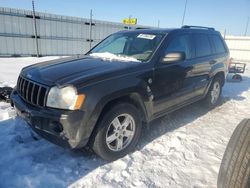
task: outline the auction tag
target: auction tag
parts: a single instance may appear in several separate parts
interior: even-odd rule
[[[156,37],[155,35],[147,34],[140,34],[136,37],[139,38],[140,38],[152,40]]]

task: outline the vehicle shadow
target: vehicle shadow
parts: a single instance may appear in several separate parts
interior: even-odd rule
[[[169,132],[171,132],[190,123],[209,112],[210,110],[208,107],[204,106],[202,102],[200,101],[199,101],[195,103],[187,106],[174,112],[168,114],[168,115],[164,116],[152,121],[149,125],[147,129],[143,129],[141,139],[138,145],[138,149],[142,149],[145,146],[150,143],[154,140]],[[231,99],[226,97],[221,97],[221,98],[217,107],[221,106],[225,103]]]
[[[54,187],[66,187],[71,184],[82,178],[95,169],[107,163],[107,162],[97,157],[94,153],[87,149],[77,150],[73,150],[65,149],[55,145],[36,135],[24,121],[17,117],[14,119],[0,121],[0,163],[0,187]]]

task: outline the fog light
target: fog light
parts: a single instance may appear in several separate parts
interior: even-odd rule
[[[61,123],[57,122],[52,122],[50,125],[51,129],[55,132],[57,133],[61,133],[63,130],[63,125],[62,127]]]

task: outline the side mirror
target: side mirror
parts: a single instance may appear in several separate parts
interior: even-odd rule
[[[166,53],[164,57],[162,58],[162,62],[165,63],[169,63],[178,61],[182,61],[185,60],[186,56],[184,52],[169,52],[171,53]]]

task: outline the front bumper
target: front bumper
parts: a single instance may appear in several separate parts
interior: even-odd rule
[[[87,144],[89,135],[90,135],[89,130],[84,128],[84,112],[79,110],[75,111],[54,109],[42,107],[35,106],[30,104],[26,102],[20,97],[15,90],[11,95],[11,100],[16,110],[18,116],[25,120],[29,125],[37,134],[51,142],[60,146],[70,148],[79,148],[83,147]]]

